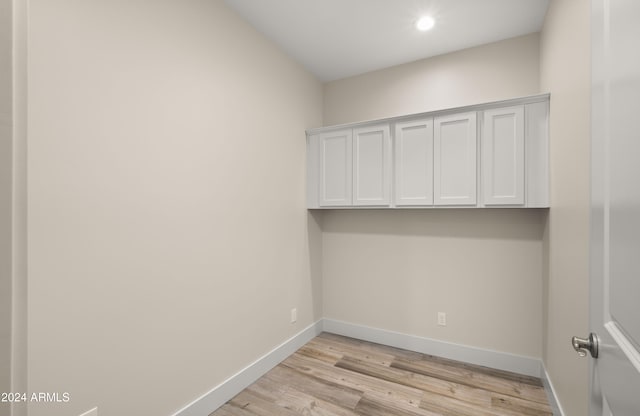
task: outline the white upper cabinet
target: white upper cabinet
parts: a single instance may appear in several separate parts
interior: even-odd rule
[[[391,200],[390,196],[391,190],[391,148],[389,124],[359,128],[353,130],[353,206],[389,206]]]
[[[505,108],[493,109],[484,111],[483,128],[481,139],[481,152],[483,202],[485,206],[496,205],[525,205],[525,128],[524,105]]]
[[[475,112],[434,118],[434,205],[475,205],[477,184],[476,173],[477,124]]]
[[[328,207],[373,206],[385,207],[391,204],[391,142],[389,124],[347,129],[325,132],[310,136],[308,144],[308,186],[312,194],[307,197],[309,206]]]
[[[535,96],[387,119],[311,130],[307,134],[307,208],[412,208],[483,207],[549,208],[549,94]]]
[[[394,139],[395,147],[395,206],[426,206],[433,205],[433,119],[429,118],[410,122],[400,122],[395,125],[395,135]]]
[[[319,206],[348,206],[352,205],[352,129],[337,131],[320,134],[318,138],[319,166],[319,195],[318,202]]]

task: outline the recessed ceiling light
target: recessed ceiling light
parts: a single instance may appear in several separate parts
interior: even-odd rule
[[[424,16],[417,20],[416,24],[416,28],[421,31],[427,31],[433,28],[435,24],[435,20],[430,16]]]

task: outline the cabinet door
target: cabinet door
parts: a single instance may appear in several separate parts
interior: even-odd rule
[[[476,205],[476,161],[477,157],[476,150],[477,146],[476,141],[477,134],[476,129],[476,112],[439,117],[434,120],[434,205]]]
[[[433,205],[433,118],[395,124],[395,206],[416,206]]]
[[[390,198],[391,170],[390,137],[388,124],[353,129],[354,175],[354,189],[353,206],[390,206]]]
[[[320,170],[319,175],[320,177],[319,195],[318,202],[319,206],[350,206],[352,203],[352,129],[324,133],[319,136]]]
[[[483,133],[481,139],[482,157],[481,161],[482,167],[482,179],[483,201],[485,205],[524,205],[525,173],[524,106],[506,108],[487,110],[484,113]]]

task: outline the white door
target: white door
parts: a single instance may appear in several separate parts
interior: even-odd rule
[[[352,129],[337,131],[320,134],[319,141],[320,163],[319,173],[320,177],[319,201],[318,199],[319,206],[350,206],[352,203]]]
[[[525,171],[524,106],[512,107],[488,110],[484,111],[483,133],[481,138],[482,166],[482,179],[483,201],[485,205],[524,205]]]
[[[391,149],[389,125],[371,126],[353,129],[353,157],[354,171],[353,206],[390,206],[391,166]]]
[[[640,94],[640,49],[637,44],[640,37],[640,2],[636,0],[592,0],[592,170],[591,289],[591,331],[599,338],[598,359],[592,360],[591,399],[590,412],[591,416],[640,416],[640,183],[640,132],[638,125]]]
[[[434,205],[476,205],[476,173],[477,146],[476,113],[472,113],[458,114],[449,116],[439,117],[434,120]]]
[[[427,206],[433,204],[433,119],[425,119],[399,123],[395,127],[395,206]]]

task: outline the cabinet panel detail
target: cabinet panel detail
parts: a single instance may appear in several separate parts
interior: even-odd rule
[[[476,168],[477,131],[476,112],[436,118],[434,122],[434,205],[476,205],[477,175]]]
[[[391,157],[390,134],[388,125],[384,125],[354,129],[353,134],[354,191],[353,206],[390,206],[390,183],[391,173],[390,164]]]
[[[484,111],[482,142],[482,162],[483,170],[482,175],[483,201],[485,205],[524,205],[525,171],[524,106],[511,107]]]
[[[348,206],[352,204],[352,129],[321,134],[319,138],[320,168],[320,185],[319,206]]]
[[[396,124],[395,129],[395,206],[420,206],[433,205],[433,118]]]

